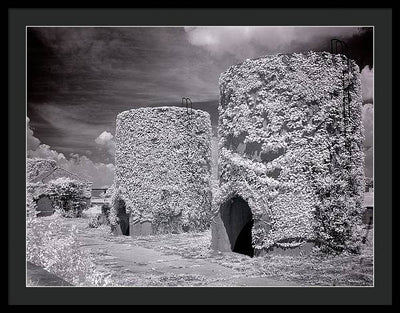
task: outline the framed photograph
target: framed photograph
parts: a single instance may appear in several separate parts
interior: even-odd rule
[[[330,10],[260,9],[29,9],[9,9],[9,153],[9,234],[9,304],[22,304],[391,304],[391,214],[391,68],[391,9]]]

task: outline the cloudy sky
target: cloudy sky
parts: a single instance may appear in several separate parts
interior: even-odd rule
[[[340,38],[348,44],[350,57],[356,61],[362,70],[363,104],[363,120],[366,131],[366,175],[372,176],[373,96],[373,57],[372,30],[357,27],[128,27],[74,28],[30,27],[27,31],[27,61],[28,75],[27,132],[28,156],[55,159],[61,166],[91,179],[97,188],[112,183],[114,167],[114,140],[116,115],[121,111],[142,106],[179,105],[182,97],[186,96],[192,99],[194,108],[203,109],[210,113],[215,134],[218,118],[218,76],[231,65],[241,62],[245,59],[270,54],[309,51],[330,51],[330,38]]]

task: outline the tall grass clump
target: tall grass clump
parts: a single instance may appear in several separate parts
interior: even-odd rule
[[[104,286],[112,284],[110,276],[107,272],[99,271],[91,256],[88,252],[82,250],[78,240],[76,227],[61,227],[61,216],[57,214],[50,217],[42,218],[36,217],[32,208],[27,208],[26,241],[26,257],[28,261],[42,267],[46,270],[64,279],[70,283],[77,286]],[[33,203],[31,201],[27,202],[28,206]]]

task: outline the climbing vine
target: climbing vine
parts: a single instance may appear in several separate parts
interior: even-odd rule
[[[263,223],[255,223],[252,231],[254,247],[258,250],[279,246],[286,247],[312,241],[323,251],[333,253],[348,251],[357,252],[360,238],[358,234],[364,181],[363,164],[363,130],[361,122],[361,97],[359,69],[355,63],[343,56],[326,53],[309,52],[286,55],[281,54],[253,59],[231,67],[220,76],[219,133],[219,167],[220,189],[213,203],[213,212],[218,212],[219,206],[233,194],[237,194],[247,201],[255,217],[268,216],[270,221],[267,228]]]
[[[155,108],[141,108],[122,112],[117,116],[116,137],[116,146],[115,197],[125,200],[126,208],[134,223],[139,222],[151,221],[153,229],[156,233],[179,232],[183,230],[201,230],[206,228],[209,224],[211,209],[211,123],[209,114],[199,110],[192,110],[189,115],[186,108],[170,107],[159,107]]]

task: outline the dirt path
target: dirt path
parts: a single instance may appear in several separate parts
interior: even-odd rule
[[[79,243],[81,252],[88,252],[92,257],[82,257],[89,264],[94,261],[97,271],[86,270],[82,272],[82,279],[90,285],[113,286],[373,286],[373,232],[369,233],[367,243],[361,247],[361,253],[356,255],[345,254],[341,255],[323,255],[318,252],[296,256],[273,254],[252,258],[243,254],[214,252],[210,249],[211,231],[149,236],[133,239],[128,236],[113,236],[110,232],[110,227],[89,228],[89,216],[82,218],[63,218],[52,216],[40,218],[36,227],[39,235],[52,222],[51,235],[56,240],[62,240],[66,235],[75,237],[74,244]],[[68,265],[59,261],[61,268],[60,276],[67,279],[69,271]],[[35,238],[40,243],[41,238]]]
[[[119,285],[130,286],[293,286],[297,284],[291,282],[274,280],[266,277],[249,277],[248,274],[223,266],[212,261],[212,258],[194,258],[189,255],[187,257],[173,253],[169,250],[161,251],[162,247],[158,249],[149,248],[141,245],[147,240],[134,240],[128,236],[115,237],[112,235],[100,235],[96,229],[87,229],[84,224],[78,224],[82,248],[87,249],[93,255],[96,264],[103,268],[106,268],[113,273],[112,277]]]

